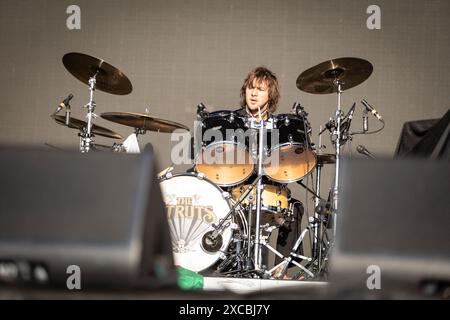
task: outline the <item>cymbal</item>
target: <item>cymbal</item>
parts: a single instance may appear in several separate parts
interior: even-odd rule
[[[79,80],[89,86],[89,79],[97,73],[95,88],[108,93],[120,95],[125,95],[131,93],[132,87],[130,80],[119,70],[103,60],[81,53],[72,52],[64,55],[62,60],[64,65],[69,72]]]
[[[116,139],[122,139],[123,137],[119,134],[106,128],[93,124],[91,130],[92,134],[106,137]],[[81,131],[85,128],[87,128],[87,122],[71,117],[69,123],[69,128],[77,129]],[[55,115],[51,116],[58,124],[65,125],[65,116],[58,115]]]
[[[336,155],[334,154],[318,154],[317,157],[317,164],[323,165],[324,164],[332,164],[336,162]]]
[[[144,114],[135,113],[127,112],[108,112],[100,114],[100,116],[105,119],[110,121],[131,127],[138,129],[168,133],[170,133],[178,129],[183,129],[189,131],[189,128],[181,124],[171,121],[157,118]]]
[[[301,73],[298,77],[296,82],[297,88],[308,93],[319,94],[337,93],[337,87],[334,80],[342,81],[341,90],[347,90],[360,84],[366,80],[371,74],[373,70],[373,67],[371,63],[363,59],[350,57],[344,57],[323,62]]]

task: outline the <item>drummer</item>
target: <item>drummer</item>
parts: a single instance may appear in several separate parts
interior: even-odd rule
[[[278,102],[280,97],[278,80],[275,74],[267,68],[259,66],[252,70],[247,76],[241,88],[240,93],[241,100],[240,103],[241,109],[236,112],[242,116],[250,116],[260,120],[260,116],[266,121],[272,113],[276,111]]]
[[[274,73],[268,69],[262,66],[258,66],[249,72],[243,83],[240,92],[241,99],[240,104],[241,108],[235,112],[240,116],[266,120],[273,116],[273,113],[276,111],[280,95],[278,79]],[[292,199],[290,200],[294,205],[294,212],[292,221],[287,220],[279,229],[277,244],[277,250],[287,257],[291,251],[297,239],[301,232],[301,219],[304,211],[303,206],[300,201]],[[276,183],[263,177],[263,184],[276,184]],[[248,179],[249,183],[254,180],[257,176],[253,176]],[[267,250],[263,250],[263,256],[267,259]],[[277,256],[276,264],[280,262]]]

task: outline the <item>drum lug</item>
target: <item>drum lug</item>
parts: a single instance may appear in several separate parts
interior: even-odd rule
[[[172,171],[167,172],[164,176],[164,179],[169,179],[173,177]]]
[[[293,137],[290,133],[288,136],[289,143],[292,145],[293,141]]]
[[[284,122],[286,126],[288,126],[290,122],[289,118],[287,117],[286,117]]]
[[[224,191],[223,193],[222,191],[222,197],[227,200],[230,199],[231,196],[229,192]]]
[[[202,172],[198,172],[196,175],[198,179],[203,180],[205,176]]]

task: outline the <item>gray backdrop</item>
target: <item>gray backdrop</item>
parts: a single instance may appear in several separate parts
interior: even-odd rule
[[[301,72],[323,61],[346,56],[364,58],[375,66],[372,76],[359,86],[344,92],[343,107],[346,112],[353,102],[366,98],[386,119],[386,128],[376,135],[358,136],[343,150],[348,153],[358,144],[364,144],[375,154],[393,154],[404,121],[441,117],[449,107],[450,87],[450,52],[449,29],[450,2],[446,0],[415,1],[409,0],[371,1],[361,0],[326,1],[233,0],[159,1],[130,0],[123,1],[0,0],[1,75],[0,80],[0,143],[13,144],[52,145],[56,147],[77,149],[79,143],[76,131],[55,124],[49,116],[68,93],[73,93],[72,108],[73,116],[83,119],[86,110],[81,107],[88,101],[88,88],[67,72],[61,60],[65,53],[76,51],[102,58],[125,73],[132,82],[134,90],[130,95],[118,96],[96,91],[97,113],[112,111],[143,112],[148,106],[152,115],[179,122],[192,128],[197,104],[202,101],[210,111],[237,108],[241,83],[248,71],[258,65],[265,65],[278,75],[281,85],[281,98],[279,112],[288,112],[295,101],[301,102],[308,112],[313,129],[313,142],[318,143],[319,126],[333,116],[337,101],[335,95],[315,95],[302,92],[295,87],[296,79]],[[149,132],[140,138],[141,147],[150,142],[154,144],[161,169],[170,164],[171,135]],[[66,26],[66,7],[76,3],[81,9],[81,30],[69,30]],[[375,3],[381,7],[381,30],[370,30],[366,27],[367,7]],[[133,130],[98,118],[94,123],[112,129],[126,137]],[[353,129],[360,129],[362,109],[358,103]],[[324,171],[328,181],[324,186],[326,190],[330,185],[333,167],[328,165]],[[323,135],[323,141],[327,146],[326,152],[332,152],[328,135]],[[98,136],[96,142],[111,145],[113,141]],[[379,124],[371,117],[370,128],[376,128]]]

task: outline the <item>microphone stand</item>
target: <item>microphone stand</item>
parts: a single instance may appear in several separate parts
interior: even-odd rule
[[[68,126],[69,126],[70,122],[70,119],[71,107],[69,103],[66,106],[65,113],[66,111],[65,116],[65,125]]]

